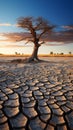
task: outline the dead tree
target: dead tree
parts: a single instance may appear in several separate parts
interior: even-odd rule
[[[27,39],[27,43],[30,42],[34,43],[34,47],[31,57],[29,57],[28,61],[38,61],[39,60],[38,57],[38,50],[41,45],[45,43],[46,37],[48,37],[49,33],[52,32],[52,31],[54,27],[53,25],[52,25],[46,20],[41,17],[35,18],[35,19],[32,17],[22,17],[18,18],[17,24],[18,26],[19,27],[24,29],[24,33],[26,29],[26,33],[27,31],[29,35],[30,33],[30,37],[26,37],[25,40]],[[21,38],[20,41],[25,39],[23,38]]]

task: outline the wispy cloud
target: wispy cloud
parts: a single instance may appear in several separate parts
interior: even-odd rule
[[[12,24],[8,23],[0,23],[0,26],[14,26]]]
[[[5,23],[0,23],[0,27],[3,26],[9,27],[7,26],[19,27],[19,25],[17,24]]]
[[[50,43],[46,45],[50,45],[53,46],[58,45],[56,46],[61,45],[73,43],[73,26],[64,26],[62,27],[66,29],[65,30],[57,32],[55,32],[46,36],[47,37],[42,37],[41,41],[42,40],[46,40],[44,41],[48,42]],[[16,42],[17,43],[21,41],[24,41],[24,44],[26,40],[27,42],[27,40],[32,38],[31,35],[32,34],[27,33],[19,32],[21,33],[15,32],[17,33],[5,33],[1,34],[0,43],[3,41],[4,43],[4,41],[7,42]],[[2,38],[3,36],[3,40]]]
[[[3,32],[2,37],[6,37],[6,41],[16,42],[23,41],[21,40],[26,41],[26,37],[30,37],[30,34],[26,33],[22,33],[24,32],[20,33],[4,33]],[[4,40],[4,39],[3,38],[3,40]]]
[[[21,48],[25,47],[21,45],[16,44],[18,45],[14,44],[16,45],[12,44],[11,45],[9,44],[5,44],[3,45],[4,44],[0,45],[0,48],[4,48],[2,47],[7,48],[13,48],[11,47],[16,48],[20,48],[23,47]]]
[[[62,28],[69,30],[73,30],[73,25],[69,25],[65,26],[62,26]]]
[[[20,40],[22,39],[20,38],[24,38],[24,37],[23,33],[10,33],[4,34],[6,33],[0,33],[0,48],[6,47],[4,48],[8,47],[6,48],[10,47],[10,48],[14,47],[14,48],[18,47],[18,48],[22,47],[23,49],[24,45],[26,48],[27,45],[28,47],[32,46],[32,44],[31,44],[28,46],[28,44],[25,45],[25,43],[26,43],[25,39],[24,42]],[[22,42],[19,42],[17,41],[21,41]],[[26,34],[25,33],[25,35],[26,35]]]

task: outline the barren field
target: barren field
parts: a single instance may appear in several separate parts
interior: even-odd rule
[[[40,57],[46,62],[32,63],[28,64],[20,63],[11,63],[11,60],[16,59],[21,59],[21,57],[0,57],[0,129],[5,130],[73,130],[73,58],[71,57],[50,57],[45,58]]]

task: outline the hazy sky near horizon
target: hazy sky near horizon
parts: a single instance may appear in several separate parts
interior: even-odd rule
[[[58,26],[56,31],[64,31],[62,30],[66,29],[68,30],[66,31],[70,31],[72,32],[68,35],[68,32],[67,33],[68,36],[73,36],[73,0],[0,0],[0,53],[10,53],[12,54],[16,52],[16,51],[20,53],[31,53],[32,51],[32,46],[28,46],[24,47],[22,42],[20,43],[16,43],[8,40],[5,34],[6,33],[11,33],[20,32],[23,30],[21,29],[20,29],[15,26],[17,21],[17,18],[21,16],[27,17],[28,16],[38,17],[41,16],[48,20],[53,24],[59,25]],[[68,53],[70,50],[73,54],[73,41],[72,37],[71,39],[66,45],[66,43],[64,40],[59,46],[57,41],[57,45],[54,44],[56,44],[55,40],[52,45],[51,44],[52,42],[47,43],[51,46],[44,46],[40,47],[39,53],[45,53],[47,54],[51,52],[49,51],[53,51],[55,53],[59,53],[63,52],[64,53]],[[69,25],[72,25],[72,27],[69,27]],[[58,42],[60,43],[60,41]],[[66,33],[65,34],[66,36]]]

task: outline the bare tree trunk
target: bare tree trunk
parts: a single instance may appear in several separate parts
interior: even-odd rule
[[[34,47],[33,52],[31,56],[31,58],[30,56],[28,60],[30,61],[28,62],[34,61],[38,61],[39,60],[38,57],[38,50],[40,46],[39,44],[34,44]]]

